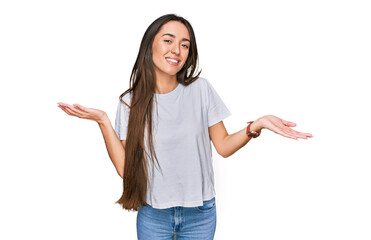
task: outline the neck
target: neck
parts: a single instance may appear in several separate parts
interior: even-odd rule
[[[155,93],[160,94],[164,94],[168,93],[172,91],[177,87],[179,83],[177,82],[176,75],[170,76],[172,75],[168,75],[164,76],[165,75],[159,76],[156,73],[156,86]]]

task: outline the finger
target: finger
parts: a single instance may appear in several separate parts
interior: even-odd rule
[[[83,112],[80,111],[73,107],[69,105],[67,105],[66,108],[72,113],[76,116],[80,118],[84,117],[83,116]]]
[[[302,133],[304,134],[308,137],[313,137],[313,135],[309,133]]]
[[[294,133],[294,134],[305,138],[310,137],[312,137],[312,135],[313,134],[300,132],[290,129],[295,132]]]
[[[60,108],[69,115],[73,116],[73,114],[71,114],[69,110],[68,109],[67,110],[65,106],[61,106]]]
[[[305,134],[294,130],[288,127],[284,127],[286,128],[282,128],[283,131],[288,134],[294,137],[299,138],[307,139],[307,135],[305,135]]]
[[[292,127],[296,126],[296,123],[290,122],[291,121],[282,120],[283,123],[287,126]]]
[[[307,139],[308,136],[305,135],[301,133],[294,133],[293,135],[298,138]]]
[[[83,112],[79,109],[72,105],[67,105],[67,106],[69,109],[77,114],[81,114],[80,115],[85,113]]]
[[[67,113],[64,108],[63,106],[59,105],[58,107],[63,110],[63,111]]]
[[[67,108],[65,107],[70,106],[66,103],[59,102],[58,101],[59,107]]]
[[[289,138],[291,138],[297,140],[297,139],[298,138],[293,135],[285,131],[280,129],[276,129],[275,133],[276,131],[276,133],[286,137]]]
[[[290,132],[293,136],[294,135],[298,137],[305,138],[308,136],[306,134],[296,131],[290,128],[288,128],[289,134]]]
[[[74,106],[78,109],[84,112],[87,112],[85,107],[82,106],[76,103],[72,105]]]
[[[69,115],[76,116],[75,112],[73,112],[68,104],[64,104],[66,105],[62,106],[63,108]]]
[[[62,107],[66,106],[66,104],[61,102],[58,102],[58,106],[62,106]]]
[[[289,132],[284,132],[292,138],[298,140],[296,139],[301,137],[301,136],[294,134],[293,134]]]

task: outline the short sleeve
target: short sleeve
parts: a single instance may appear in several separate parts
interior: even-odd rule
[[[209,127],[223,120],[231,115],[231,113],[223,101],[214,88],[206,78],[205,80],[207,87],[207,96],[208,94],[207,101],[207,107],[208,127]]]
[[[123,103],[119,100],[118,106],[117,107],[115,123],[115,131],[117,135],[120,140],[126,140],[127,133],[127,129],[129,117],[129,108]],[[125,100],[125,95],[124,97],[124,101],[129,104],[128,101]]]

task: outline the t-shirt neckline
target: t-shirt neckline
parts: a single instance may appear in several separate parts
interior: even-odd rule
[[[173,90],[169,92],[164,94],[154,93],[154,95],[158,98],[164,98],[174,95],[179,91],[181,83],[178,82],[178,83],[177,87]]]

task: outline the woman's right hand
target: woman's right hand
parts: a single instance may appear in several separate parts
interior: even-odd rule
[[[69,105],[69,104],[58,102],[58,107],[59,107],[65,112],[69,115],[74,116],[80,118],[96,121],[97,123],[101,123],[107,118],[107,114],[103,111],[98,109],[84,107],[78,104]]]

